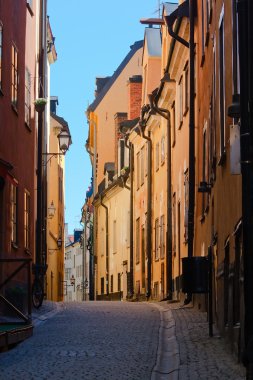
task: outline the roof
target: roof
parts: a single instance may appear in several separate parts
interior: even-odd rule
[[[114,73],[109,79],[99,93],[96,98],[89,106],[87,110],[88,111],[95,111],[95,110],[114,83],[134,55],[139,49],[143,47],[143,40],[139,40],[141,41],[137,41],[132,45],[130,47],[130,51],[118,67]]]
[[[171,3],[167,2],[163,4],[164,6],[164,10],[167,16],[168,15],[169,15],[177,9],[178,5],[178,3]]]
[[[144,40],[147,47],[148,55],[152,57],[160,57],[161,55],[161,39],[160,28],[146,28],[145,31],[145,40]]]
[[[59,116],[52,112],[51,111],[50,116],[58,122],[64,127],[66,127],[67,130],[70,135],[70,133],[69,127],[67,121],[63,118]],[[71,138],[71,142],[72,144],[72,140]]]

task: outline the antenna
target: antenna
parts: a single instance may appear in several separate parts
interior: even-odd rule
[[[157,13],[158,14],[158,18],[161,18],[161,14],[162,6],[163,3],[159,0],[158,1],[158,5],[157,9],[152,13],[155,14]]]

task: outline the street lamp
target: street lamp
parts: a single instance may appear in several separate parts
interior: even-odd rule
[[[65,155],[67,151],[68,150],[71,143],[71,136],[66,126],[64,126],[61,131],[58,135],[57,137],[59,141],[59,145],[60,151],[63,153],[59,153],[57,154],[61,154]]]
[[[42,153],[42,155],[49,156],[49,157],[44,165],[45,167],[47,164],[53,157],[58,156],[65,155],[68,150],[70,145],[71,145],[71,136],[67,127],[65,126],[64,125],[60,132],[57,136],[59,144],[59,148],[60,152],[54,153],[56,152]]]

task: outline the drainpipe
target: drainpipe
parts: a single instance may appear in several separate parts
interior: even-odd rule
[[[147,256],[148,260],[147,277],[147,286],[146,297],[148,300],[151,296],[151,277],[152,255],[152,197],[151,199],[152,193],[152,141],[150,137],[150,131],[148,135],[145,135],[146,120],[145,122],[142,118],[139,122],[139,125],[142,137],[148,141],[148,160],[147,193]]]
[[[171,124],[170,111],[163,108],[159,108],[157,104],[158,100],[157,98],[153,99],[152,95],[149,95],[149,98],[151,109],[167,120],[167,147],[168,151],[167,156],[167,231],[166,235],[167,245],[167,249],[166,272],[167,276],[166,287],[166,297],[168,300],[172,300],[172,202],[171,179]]]
[[[188,256],[189,258],[193,257],[194,243],[194,219],[195,197],[195,103],[195,99],[194,76],[195,76],[194,69],[194,55],[195,51],[194,34],[195,6],[195,0],[189,0],[189,15],[190,29],[189,50],[190,72],[190,88],[189,111],[189,192],[188,215]],[[192,300],[192,294],[188,292],[186,298],[184,302],[185,305],[189,304]]]
[[[108,214],[108,207],[103,203],[103,199],[101,195],[100,198],[100,200],[101,206],[105,208],[106,216],[106,253],[106,293],[108,297],[109,295],[109,231]]]
[[[130,269],[129,267],[130,272],[129,277],[130,275],[129,284],[129,298],[132,298],[134,293],[134,287],[133,266],[134,259],[133,242],[133,234],[134,236],[133,230],[134,204],[133,189],[133,185],[134,177],[133,179],[134,167],[134,146],[131,142],[129,145],[130,152],[129,150],[130,156],[130,207]]]
[[[243,360],[246,367],[246,379],[249,380],[253,379],[253,305],[252,301],[253,285],[252,279],[253,275],[253,257],[252,253],[253,241],[252,229],[253,223],[253,174],[252,163],[253,159],[252,154],[252,134],[253,112],[252,108],[253,90],[253,81],[252,70],[253,62],[252,39],[253,35],[252,24],[253,9],[252,4],[252,0],[248,1],[244,0],[238,0],[238,15],[239,37],[240,84],[240,99],[241,121],[240,133],[241,155],[242,191],[242,215],[243,237],[243,255],[244,277],[244,305],[245,311],[244,329],[245,351]]]
[[[89,300],[95,300],[95,267],[94,258],[96,254],[95,238],[96,234],[95,227],[96,229],[96,219],[95,210],[94,208],[93,216],[93,220],[92,241],[92,247],[90,251],[89,274]],[[96,123],[93,119],[92,121],[94,126],[94,153],[92,153],[87,143],[85,146],[86,150],[89,155],[93,157],[93,163],[92,167],[93,175],[93,198],[95,197],[96,191],[96,155],[97,157],[96,150]],[[91,122],[91,120],[87,117],[89,122]],[[90,228],[90,232],[91,234],[91,230]]]

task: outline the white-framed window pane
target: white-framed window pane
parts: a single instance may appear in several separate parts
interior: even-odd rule
[[[11,200],[10,198],[11,202],[11,242],[15,244],[17,244],[17,186],[11,184]]]

